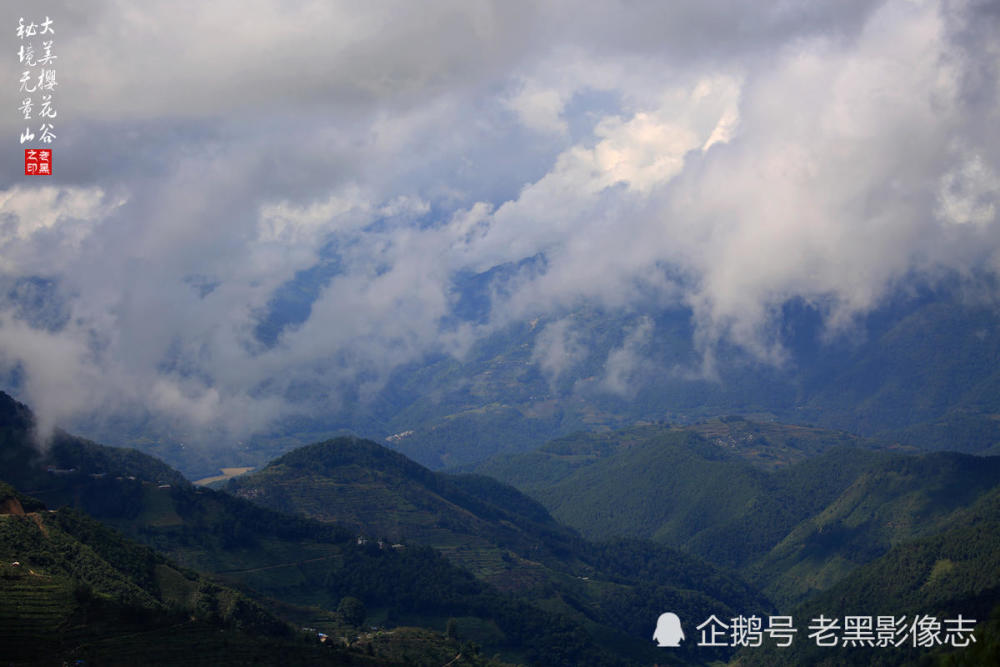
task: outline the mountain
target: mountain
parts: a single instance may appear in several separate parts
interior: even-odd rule
[[[192,570],[178,566],[146,547],[140,546],[75,509],[45,510],[41,503],[0,482],[0,655],[14,664],[51,665],[61,661],[108,665],[156,664],[269,665],[307,664],[365,665],[446,664],[469,667],[503,667],[499,661],[478,656],[473,646],[435,632],[410,627],[370,633],[356,627],[363,619],[328,613],[325,620],[336,627],[335,640],[322,643],[315,632],[295,631],[254,599]],[[286,612],[297,610],[265,599],[263,603]]]
[[[957,281],[943,281],[935,288],[919,286],[894,294],[844,332],[824,331],[822,314],[811,304],[795,300],[782,306],[775,334],[786,355],[778,367],[760,362],[739,348],[721,342],[713,351],[713,373],[701,373],[702,360],[691,312],[684,309],[650,310],[640,315],[588,307],[512,325],[475,345],[463,359],[441,358],[399,369],[376,402],[370,422],[359,419],[341,425],[365,434],[402,437],[388,442],[416,460],[433,468],[468,465],[505,452],[529,451],[548,440],[582,430],[619,429],[641,421],[689,424],[722,415],[761,416],[895,440],[925,448],[980,453],[1000,445],[1000,313],[993,299],[963,288]],[[645,322],[649,334],[633,352],[641,358],[622,383],[613,383],[614,353],[625,351],[628,334]],[[565,342],[566,359],[559,365],[546,365],[548,345],[554,338]]]
[[[904,305],[881,316],[865,343],[855,348],[837,367],[831,358],[826,371],[816,375],[810,397],[803,405],[803,410],[817,414],[820,422],[863,433],[896,432],[924,424],[963,417],[989,423],[1000,411],[1000,313],[991,301],[977,301],[974,296],[958,294],[951,298],[926,296],[908,309]],[[997,440],[970,440],[956,438],[953,432],[945,448],[975,453],[996,444]]]
[[[995,491],[1000,483],[1000,457],[978,457],[949,452],[941,452],[918,456],[896,457],[871,467],[858,476],[839,496],[818,513],[800,523],[764,557],[748,568],[749,576],[775,599],[796,604],[812,593],[826,589],[856,567],[884,554],[893,546],[947,529],[969,507],[982,497]]]
[[[694,430],[654,426],[646,426],[605,434],[586,433],[559,439],[529,454],[498,458],[476,469],[513,484],[539,499],[556,517],[594,539],[624,536],[649,538],[673,546],[681,546],[716,563],[737,568],[773,547],[792,527],[832,501],[870,463],[891,456],[889,451],[840,446],[841,438],[834,436],[826,453],[771,471],[756,463],[769,448],[762,439],[752,440],[748,452],[725,441],[707,439]]]
[[[849,615],[905,617],[898,625],[902,630],[896,638],[904,640],[901,647],[879,647],[823,648],[801,636],[790,649],[743,649],[736,662],[742,665],[901,665],[905,664],[972,665],[1000,664],[1000,488],[980,497],[975,504],[955,514],[948,527],[933,535],[899,544],[878,559],[859,567],[834,586],[795,609],[793,615],[802,629],[818,615],[839,619]],[[966,635],[957,636],[957,647],[950,643],[914,646],[913,635],[905,631],[919,617],[933,617],[939,624],[939,639],[959,626],[953,621],[961,616],[968,621],[961,626],[974,632],[973,640]]]
[[[407,635],[400,627],[413,625],[442,632],[453,618],[457,637],[517,661],[539,664],[619,665],[653,655],[649,641],[637,643],[617,633],[592,636],[589,626],[562,613],[562,608],[546,609],[502,592],[453,565],[429,547],[407,544],[395,548],[372,540],[362,543],[357,530],[272,511],[231,495],[194,486],[180,478],[179,484],[163,482],[161,465],[144,454],[124,452],[65,436],[80,459],[60,459],[68,468],[48,468],[48,455],[33,454],[30,412],[2,394],[6,414],[20,417],[0,425],[6,436],[1,445],[6,459],[32,458],[36,463],[0,472],[9,482],[38,484],[26,489],[53,506],[85,507],[101,522],[148,546],[184,567],[206,572],[223,585],[238,588],[261,600],[270,611],[335,636],[344,632],[344,621],[334,612],[350,597],[358,600],[366,607],[365,623],[389,628],[394,638]],[[377,637],[359,639],[378,648]],[[121,473],[144,471],[154,478]],[[417,639],[426,646],[427,635]],[[626,658],[614,655],[620,648]]]
[[[297,449],[273,461],[258,472],[231,480],[225,490],[281,512],[302,514],[318,520],[353,526],[359,533],[395,542],[404,541],[431,545],[447,553],[450,559],[474,571],[494,570],[497,575],[485,577],[499,585],[512,586],[511,565],[500,557],[513,551],[533,559],[567,556],[579,540],[575,532],[556,523],[540,504],[511,487],[482,476],[436,474],[396,452],[372,442],[346,437]]]
[[[476,469],[500,478],[535,496],[558,518],[592,538],[623,536],[649,538],[738,571],[784,609],[830,586],[858,566],[877,558],[897,544],[944,528],[956,515],[1000,483],[1000,459],[945,452],[913,454],[851,437],[808,430],[813,442],[793,456],[783,453],[795,439],[779,439],[775,433],[794,434],[800,429],[772,424],[764,428],[737,421],[743,438],[735,438],[724,421],[683,429],[648,425],[607,434],[586,433],[557,440],[533,452],[496,458]]]
[[[499,454],[527,452],[556,438],[584,430],[602,431],[626,428],[639,422],[690,424],[725,415],[822,426],[927,448],[979,453],[1000,452],[1000,311],[989,296],[992,286],[976,294],[963,281],[941,279],[935,287],[912,285],[886,297],[875,310],[834,331],[826,330],[820,307],[802,300],[791,300],[775,314],[774,339],[781,347],[781,364],[765,363],[740,347],[721,341],[711,347],[709,365],[690,309],[650,307],[641,312],[625,312],[588,305],[494,328],[474,341],[461,357],[435,352],[396,368],[361,399],[348,389],[338,410],[310,414],[307,407],[234,444],[213,439],[210,447],[195,446],[203,432],[155,426],[153,415],[83,415],[67,426],[96,440],[153,454],[195,479],[216,475],[220,467],[260,466],[293,448],[351,433],[389,445],[434,470],[473,466]],[[470,278],[456,295],[463,313],[480,312],[504,271]],[[274,328],[269,324],[261,343],[273,342]],[[19,390],[16,373],[5,379],[13,391]],[[310,294],[323,287],[318,283],[304,289]],[[616,362],[631,359],[626,369]]]
[[[741,458],[755,467],[766,470],[776,470],[788,465],[801,462],[838,447],[849,447],[882,451],[917,452],[918,448],[900,444],[892,440],[863,437],[842,431],[772,421],[762,422],[735,415],[715,418],[679,427],[683,431],[695,434]],[[642,433],[642,429],[629,429],[637,433]]]
[[[106,664],[152,663],[157,664],[185,664],[195,657],[221,665],[235,665],[258,659],[261,664],[282,664],[282,656],[305,661],[329,659],[333,652],[313,641],[310,645],[297,639],[289,626],[242,594],[175,565],[149,549],[133,543],[76,510],[47,511],[41,503],[0,482],[0,655],[19,664],[46,664],[77,660]]]
[[[475,466],[463,466],[456,470],[481,472],[505,480],[516,480],[517,487],[540,490],[567,477],[577,469],[659,437],[682,438],[682,434],[689,434],[699,441],[705,441],[715,446],[702,450],[707,458],[747,463],[752,467],[766,471],[779,469],[793,463],[800,462],[838,447],[848,447],[876,451],[917,452],[918,448],[900,444],[890,440],[867,438],[848,433],[809,426],[786,424],[772,421],[762,422],[735,415],[715,418],[688,425],[673,425],[662,422],[638,424],[614,431],[582,431],[555,439],[529,452],[496,456]],[[548,472],[539,473],[538,465]]]
[[[338,419],[293,420],[278,427],[270,443],[302,443],[340,428],[381,440],[432,469],[472,465],[502,453],[527,452],[549,440],[583,430],[621,429],[640,421],[690,424],[722,415],[758,416],[880,437],[925,448],[980,453],[1000,446],[1000,313],[993,303],[944,280],[935,290],[920,286],[894,295],[848,330],[833,334],[824,330],[821,312],[809,304],[793,300],[782,308],[776,333],[787,357],[779,367],[762,363],[740,349],[723,343],[713,350],[713,375],[701,373],[702,359],[690,310],[651,310],[642,315],[585,307],[511,325],[476,343],[461,360],[446,356],[431,358],[398,369],[366,411],[356,409]],[[625,350],[629,333],[645,323],[649,334],[633,352],[643,360],[631,368],[624,383],[613,382],[614,354]],[[563,340],[566,357],[559,365],[545,364],[551,341]]]
[[[484,581],[550,609],[557,609],[601,634],[629,633],[635,645],[648,639],[650,619],[658,617],[657,607],[673,608],[693,616],[738,609],[771,609],[770,603],[742,581],[692,557],[652,543],[638,541],[592,544],[552,519],[543,507],[514,489],[485,476],[437,474],[376,443],[352,438],[340,438],[294,450],[257,472],[231,480],[226,490],[270,508],[352,526],[366,536],[431,546]],[[614,641],[627,645],[625,636]]]

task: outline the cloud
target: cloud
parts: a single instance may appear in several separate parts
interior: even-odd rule
[[[589,260],[597,260],[593,237],[611,232],[626,237],[637,221],[603,218],[605,201],[613,206],[619,200],[628,205],[635,201],[634,195],[645,195],[658,186],[663,186],[681,171],[688,153],[709,146],[722,134],[728,133],[735,117],[738,84],[729,78],[702,79],[691,86],[667,90],[660,97],[654,110],[638,112],[626,120],[618,116],[606,117],[594,130],[594,146],[574,145],[558,155],[552,169],[539,180],[524,187],[517,199],[506,202],[493,214],[487,229],[468,250],[481,270],[505,261],[513,261],[542,252],[569,248],[569,254],[591,253]],[[588,244],[584,249],[574,248],[575,243]],[[614,193],[619,186],[624,189],[622,193]]]
[[[604,303],[629,304],[642,285],[676,296],[693,309],[705,352],[724,338],[775,364],[784,358],[775,336],[775,312],[790,298],[801,297],[825,310],[829,327],[841,327],[871,308],[910,271],[942,266],[959,268],[983,260],[976,243],[996,248],[995,171],[996,139],[974,134],[984,114],[996,118],[996,107],[974,105],[960,93],[966,62],[954,56],[949,16],[935,3],[886,3],[851,41],[821,36],[783,45],[764,69],[747,71],[741,87],[732,77],[704,78],[661,97],[661,106],[637,112],[629,118],[610,117],[597,126],[594,148],[574,146],[560,155],[553,170],[498,210],[473,254],[487,263],[545,253],[549,270],[527,281],[509,300],[521,312],[541,311],[574,298],[600,299]],[[957,233],[952,222],[976,221],[970,229]],[[973,155],[963,146],[981,146]]]
[[[286,201],[262,205],[259,210],[258,243],[275,243],[289,246],[298,244],[313,249],[324,236],[336,230],[349,230],[364,226],[372,220],[372,213],[369,208],[369,202],[365,200],[355,185],[343,194],[333,194],[325,201],[302,206]]]
[[[964,162],[942,176],[938,196],[938,217],[953,224],[967,224],[988,225],[997,219],[996,203],[1000,194],[1000,178],[984,161],[980,155],[973,154]]]
[[[19,366],[24,374],[24,391],[31,397],[37,417],[37,429],[44,442],[58,422],[83,412],[102,407],[88,400],[90,395],[81,388],[106,383],[95,364],[88,363],[89,353],[76,337],[44,331],[7,316],[0,319],[0,363]]]
[[[621,346],[613,349],[608,354],[604,368],[604,375],[600,383],[603,389],[612,393],[622,396],[634,395],[636,388],[636,375],[645,356],[642,348],[649,343],[655,326],[649,317],[641,317],[639,322],[626,331],[624,340]]]
[[[967,107],[959,95],[957,83],[961,74],[951,53],[945,21],[935,4],[886,4],[850,45],[822,41],[788,48],[773,68],[754,77],[744,92],[740,137],[682,180],[666,214],[699,231],[681,236],[696,243],[688,249],[701,283],[687,297],[704,329],[713,337],[726,335],[766,356],[775,354],[768,342],[770,311],[795,295],[824,305],[833,327],[873,307],[884,292],[914,268],[930,264],[960,266],[972,260],[967,243],[975,236],[992,245],[997,241],[995,226],[987,221],[968,236],[958,235],[934,217],[936,183],[965,157],[955,148],[967,143],[965,117],[995,111]]]
[[[533,82],[523,84],[522,88],[507,101],[507,105],[516,113],[523,124],[536,131],[562,134],[568,131],[568,125],[562,116],[566,103],[565,96],[558,90],[542,87]]]
[[[718,343],[734,344],[764,362],[780,364],[785,356],[776,336],[782,304],[796,297],[820,308],[831,332],[848,326],[910,275],[1000,265],[997,175],[1000,171],[1000,38],[991,3],[934,2],[614,3],[421,3],[250,2],[129,4],[111,1],[90,3],[7,3],[0,12],[6,26],[22,15],[50,14],[56,21],[61,80],[56,175],[41,183],[22,178],[13,160],[0,172],[0,285],[48,285],[44,290],[11,287],[0,294],[0,344],[4,366],[23,368],[23,394],[53,423],[97,411],[148,412],[173,428],[185,424],[218,438],[239,438],[287,414],[363,410],[398,368],[436,354],[460,355],[501,327],[545,316],[532,357],[551,384],[572,371],[588,352],[567,315],[587,304],[641,322],[607,358],[601,386],[620,395],[636,383],[644,349],[659,333],[645,314],[679,306],[691,309],[698,347],[709,362]],[[483,316],[465,320],[456,313],[471,275]],[[13,147],[21,121],[12,113],[0,122]],[[43,318],[25,302],[36,297],[59,303]],[[17,64],[0,63],[14,81]]]
[[[0,193],[0,271],[10,274],[29,274],[43,269],[55,258],[75,253],[101,220],[125,202],[111,200],[101,188],[43,186],[36,188],[15,186]]]
[[[586,358],[587,350],[580,338],[579,334],[572,329],[572,319],[564,318],[553,322],[546,324],[535,339],[531,359],[542,371],[552,389],[562,375]]]

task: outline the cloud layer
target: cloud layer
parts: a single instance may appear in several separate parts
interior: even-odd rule
[[[168,423],[236,439],[294,411],[329,412],[376,395],[393,369],[435,353],[457,355],[499,327],[592,304],[627,313],[681,305],[690,309],[707,370],[718,342],[738,345],[764,361],[781,364],[784,354],[775,335],[781,304],[798,297],[822,310],[831,332],[847,326],[911,276],[1000,269],[1000,22],[990,2],[716,3],[599,3],[586,10],[557,3],[365,3],[294,2],[132,3],[110,1],[90,3],[8,3],[0,13],[13,54],[17,16],[55,19],[60,81],[56,176],[37,184],[8,161],[0,194],[0,361],[50,425],[97,411],[142,411]],[[608,393],[624,394],[656,327],[641,315],[607,360],[601,384]],[[580,339],[564,319],[541,331],[533,359],[551,383],[582,358]],[[458,318],[464,277],[484,274],[484,316]],[[11,87],[1,128],[13,154],[19,150],[15,90]],[[13,82],[19,65],[10,57],[0,65]]]

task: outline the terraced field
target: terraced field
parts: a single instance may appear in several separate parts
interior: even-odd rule
[[[69,620],[69,614],[76,608],[72,587],[68,581],[40,573],[24,565],[14,567],[7,562],[0,569],[0,646],[4,657],[12,661],[29,660],[39,657],[40,647],[50,643],[50,638],[61,633]],[[0,517],[0,523],[23,519],[5,515]]]

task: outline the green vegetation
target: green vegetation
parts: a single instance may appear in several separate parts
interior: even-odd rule
[[[429,470],[376,443],[350,438],[340,438],[292,451],[257,472],[229,483],[228,491],[268,507],[353,526],[373,542],[382,537],[407,551],[415,544],[431,545],[451,561],[485,581],[543,608],[569,616],[616,651],[642,656],[634,647],[646,644],[657,605],[667,604],[697,615],[741,608],[770,609],[770,604],[743,582],[696,559],[647,542],[634,541],[593,545],[554,521],[540,504],[508,486],[481,475],[447,475]],[[616,566],[622,561],[634,564],[633,574]]]
[[[535,495],[558,518],[594,539],[622,535],[652,539],[737,570],[784,609],[834,584],[858,566],[885,554],[894,545],[947,528],[957,513],[1000,484],[1000,460],[953,453],[911,454],[841,434],[736,419],[680,428],[644,426],[607,434],[586,433],[559,439],[531,453],[499,457],[477,468]],[[768,449],[778,450],[779,457],[763,456]],[[785,453],[793,446],[802,454]]]
[[[950,528],[933,536],[900,544],[878,559],[858,568],[829,590],[812,598],[792,612],[799,623],[822,614],[828,617],[842,617],[849,614],[905,616],[912,621],[915,615],[929,615],[941,620],[960,616],[976,620],[975,644],[967,649],[948,646],[913,647],[912,640],[897,648],[819,648],[809,641],[797,641],[791,651],[747,650],[740,654],[741,665],[792,665],[805,664],[828,665],[909,664],[977,665],[997,664],[1000,653],[1000,517],[1000,488],[985,495],[974,505],[955,514]]]
[[[338,604],[337,611],[341,616],[344,622],[350,625],[359,627],[363,625],[368,613],[363,602],[353,597],[348,596],[341,599],[340,603]]]
[[[569,625],[502,597],[453,568],[430,550],[411,549],[407,554],[346,547],[334,528],[268,512],[222,494],[215,494],[224,504],[228,501],[259,519],[262,534],[293,536],[308,531],[317,542],[324,542],[340,557],[339,568],[324,567],[314,581],[326,599],[340,598],[340,619],[324,627],[334,639],[321,646],[314,632],[309,638],[296,636],[287,624],[246,595],[175,564],[150,549],[122,538],[117,532],[71,508],[48,513],[41,504],[3,483],[0,487],[0,504],[13,512],[0,517],[0,654],[21,664],[50,664],[53,660],[80,659],[107,664],[183,664],[195,659],[222,665],[255,664],[422,664],[491,665],[499,663],[440,633],[401,628],[371,632],[358,629],[365,619],[364,603],[344,592],[385,603],[394,602],[391,612],[398,616],[455,611],[488,613],[494,609],[507,609],[504,626],[519,628],[529,651],[548,652],[544,633],[529,633],[529,622],[564,633]],[[576,661],[582,653],[593,653],[595,664],[615,664],[613,659],[590,647],[585,637],[577,636],[576,646],[558,648]],[[208,543],[190,545],[180,553],[212,550]],[[268,519],[285,519],[281,526]]]
[[[955,411],[949,413],[939,420],[916,424],[884,433],[888,437],[892,437],[904,442],[912,443],[928,450],[953,450],[990,455],[1000,454],[1000,414],[990,413],[978,414],[961,411]]]
[[[512,488],[485,477],[470,475],[453,476],[432,472],[398,453],[374,443],[351,438],[343,438],[302,448],[279,458],[259,472],[236,479],[226,487],[229,492],[275,510],[307,516],[327,522],[353,526],[358,534],[397,542],[401,540],[427,544],[458,553],[460,547],[490,546],[539,556],[551,551],[567,552],[577,538],[574,532],[556,523],[541,505]]]
[[[442,635],[448,617],[471,617],[493,624],[499,631],[490,649],[521,660],[544,664],[625,664],[593,641],[583,626],[557,609],[545,610],[507,595],[454,566],[429,547],[408,546],[404,549],[382,548],[374,541],[358,545],[358,531],[264,509],[237,497],[187,484],[160,484],[137,477],[133,481],[113,468],[100,477],[76,473],[66,475],[29,470],[24,477],[49,481],[48,495],[92,508],[101,520],[184,566],[214,574],[227,591],[232,587],[281,600],[286,604],[332,610],[346,597],[358,598],[367,608],[369,622],[391,628],[417,624],[434,630],[441,641],[448,642]],[[209,587],[195,604],[208,619],[224,618],[231,605]],[[131,563],[135,556],[109,551],[107,557]],[[136,565],[136,575],[150,579],[149,567]],[[92,524],[88,539],[100,540],[102,533]],[[170,582],[182,583],[176,575],[165,575]],[[381,642],[373,642],[371,650],[377,655]],[[27,435],[22,433],[16,442],[28,443]],[[91,499],[92,494],[103,494],[100,503]],[[473,651],[466,660],[480,660]],[[125,587],[133,597],[142,595]]]
[[[874,334],[864,344],[848,350],[849,357],[837,364],[831,349],[829,365],[811,384],[815,387],[803,409],[816,415],[820,422],[864,433],[886,432],[905,433],[908,427],[972,415],[1000,414],[1000,371],[996,362],[1000,357],[1000,339],[994,335],[1000,317],[994,307],[944,299],[922,303],[872,327]],[[913,443],[969,452],[981,451],[997,441],[987,432],[985,441],[967,440],[960,436],[975,435],[972,431],[950,433],[943,438]]]
[[[1000,458],[982,458],[960,454],[943,452],[911,457],[896,457],[865,470],[838,497],[819,512],[799,524],[763,558],[748,568],[748,575],[775,599],[787,604],[800,602],[811,593],[828,588],[857,566],[884,554],[892,547],[913,539],[942,531],[951,526],[964,510],[1000,484]]]
[[[493,461],[479,468],[534,494],[558,518],[596,540],[622,535],[649,538],[676,547],[683,547],[718,564],[737,568],[771,549],[796,524],[821,509],[843,491],[866,466],[889,455],[880,451],[834,448],[820,456],[771,472],[761,470],[729,447],[710,442],[692,431],[659,427],[643,427],[610,434],[588,434],[560,439],[530,454]]]
[[[322,647],[300,643],[287,625],[239,592],[213,583],[195,573],[178,568],[149,549],[132,543],[76,510],[66,508],[50,513],[31,500],[22,504],[30,511],[0,514],[0,655],[19,664],[51,664],[60,660],[98,660],[103,664],[126,664],[138,658],[156,664],[179,664],[196,656],[208,655],[222,665],[239,664],[248,654],[228,647],[253,646],[266,664],[279,664],[279,656],[287,650],[292,655],[323,657]],[[3,485],[0,496],[13,497],[11,487]]]
[[[681,427],[656,423],[562,437],[528,453],[498,455],[469,474],[436,473],[377,443],[344,437],[297,449],[252,473],[229,481],[227,493],[195,486],[155,458],[59,434],[52,449],[42,456],[31,446],[31,412],[0,394],[0,477],[28,494],[0,485],[0,551],[0,578],[0,637],[23,662],[81,656],[128,665],[151,642],[162,665],[190,659],[174,640],[182,630],[213,664],[242,664],[254,650],[264,664],[279,664],[281,655],[306,663],[332,661],[348,664],[500,664],[485,657],[539,664],[647,664],[665,657],[649,640],[655,617],[668,609],[687,619],[773,613],[777,607],[800,618],[823,614],[959,614],[980,618],[975,646],[963,651],[814,652],[802,641],[793,652],[746,651],[736,656],[741,663],[902,664],[924,659],[948,664],[990,664],[1000,647],[1000,548],[1000,460],[952,453],[917,453],[913,448],[811,427],[758,422],[738,415]],[[702,662],[733,658],[731,649],[710,650],[688,641],[669,658]],[[508,363],[490,367],[483,382],[518,377],[521,351],[509,351]],[[531,408],[532,419],[570,422],[539,404]],[[509,408],[462,411],[466,418],[488,420]],[[969,429],[984,427],[976,442],[993,437],[981,417],[972,416]],[[312,629],[308,638],[290,630],[289,622]]]

